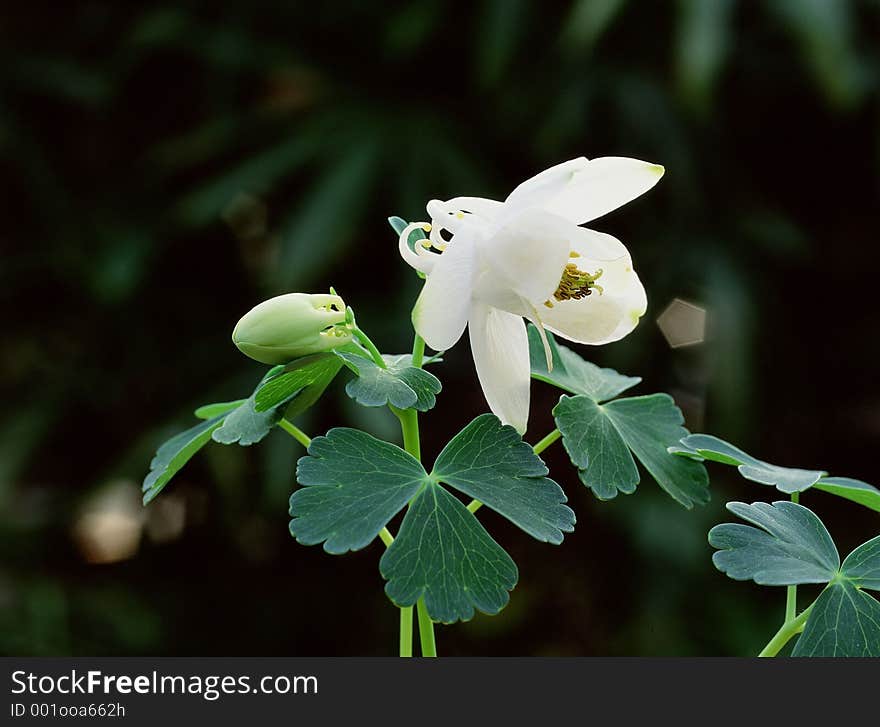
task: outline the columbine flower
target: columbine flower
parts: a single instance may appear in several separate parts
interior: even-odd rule
[[[352,340],[352,334],[346,322],[346,305],[339,296],[331,294],[290,293],[272,298],[261,303],[244,315],[236,325],[232,335],[233,342],[244,354],[257,361],[267,364],[282,364],[303,356],[328,350],[346,344]]]
[[[500,419],[524,433],[528,418],[530,370],[528,339],[524,318],[534,322],[543,337],[549,368],[552,364],[545,328],[571,341],[596,345],[616,341],[631,332],[647,308],[646,296],[625,246],[613,236],[578,226],[606,214],[651,189],[664,173],[664,167],[628,158],[609,157],[590,160],[579,158],[551,167],[518,186],[503,203],[485,198],[459,197],[444,202],[433,199],[426,207],[432,223],[412,223],[400,235],[399,247],[404,260],[428,277],[413,311],[413,326],[431,348],[443,351],[455,344],[468,326],[475,367],[489,406]],[[410,234],[420,228],[431,235],[410,247]]]

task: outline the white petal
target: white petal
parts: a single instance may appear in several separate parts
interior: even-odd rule
[[[528,337],[525,323],[521,317],[476,302],[471,311],[469,323],[469,333],[472,351],[477,372],[484,394],[491,410],[505,424],[511,424],[521,435],[526,431],[529,409],[530,365]]]
[[[595,274],[600,268],[603,272],[597,283],[605,291],[612,295],[620,294],[632,284],[633,267],[631,257],[626,247],[616,238],[608,234],[585,228],[577,228],[577,233],[572,240],[572,252],[578,255],[570,260],[581,269]]]
[[[505,201],[505,207],[510,210],[522,209],[528,207],[543,207],[553,199],[563,193],[573,180],[574,176],[587,168],[589,161],[583,156],[548,168],[517,186]]]
[[[488,221],[493,221],[503,207],[503,203],[488,198],[472,197],[457,197],[447,201],[446,205],[453,209],[469,213]]]
[[[480,235],[489,234],[494,228],[494,222],[497,212],[503,208],[502,204],[493,200],[473,197],[457,197],[448,201],[432,200],[428,202],[426,208],[432,221],[432,228],[429,237],[436,248],[442,250],[445,246],[445,241],[459,232],[466,227],[476,229]],[[440,232],[444,230],[448,233],[445,238]]]
[[[412,267],[421,272],[426,274],[430,273],[436,261],[437,256],[426,249],[417,243],[414,250],[409,247],[408,240],[411,233],[417,229],[424,230],[426,223],[421,222],[419,223],[411,223],[403,230],[399,236],[399,251],[404,260]]]
[[[507,204],[537,206],[559,215],[579,225],[601,216],[631,201],[653,187],[663,175],[665,170],[662,166],[634,159],[621,157],[603,157],[586,162],[582,159],[571,161],[545,171],[517,188],[507,200]]]
[[[455,240],[436,260],[412,312],[412,318],[415,329],[431,348],[440,351],[446,350],[456,343],[464,331],[471,303],[474,272],[475,252],[473,237],[470,231],[464,230],[456,236]]]
[[[533,304],[540,304],[553,294],[558,286],[565,266],[568,261],[573,239],[581,234],[581,230],[563,219],[539,209],[528,209],[508,221],[491,236],[481,239],[479,246],[479,268],[482,274],[478,281],[477,296],[499,287],[510,289]],[[504,301],[487,298],[485,302],[515,313]]]
[[[568,340],[586,344],[601,345],[617,340],[625,335],[638,323],[639,315],[634,312],[630,316],[627,306],[610,297],[594,295],[578,301],[573,300],[555,303],[553,309],[546,309],[539,312],[540,319],[546,329]],[[626,328],[627,321],[630,327]]]
[[[635,271],[630,268],[628,272],[615,271],[606,283],[604,274],[598,281],[600,285],[605,283],[601,294],[596,291],[582,300],[553,301],[553,308],[539,307],[536,312],[544,326],[549,330],[569,340],[581,343],[597,345],[608,343],[621,339],[635,328],[647,308],[647,298],[643,287]],[[609,284],[612,277],[618,278],[615,286]]]

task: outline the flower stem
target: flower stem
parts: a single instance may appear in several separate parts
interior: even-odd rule
[[[421,368],[423,364],[424,358],[425,342],[423,338],[417,334],[416,334],[414,338],[412,354],[412,365],[417,368]]]
[[[400,421],[404,444],[404,449],[415,458],[420,460],[420,442],[418,422],[418,414],[416,410],[412,409],[403,410],[393,406],[389,406]]]
[[[803,630],[810,612],[813,607],[813,603],[798,616],[785,622],[778,631],[758,655],[760,657],[771,657],[776,656],[781,649],[786,645],[791,638]]]
[[[421,462],[418,412],[414,409],[403,410],[390,405],[391,410],[399,419],[403,437],[404,449]],[[424,598],[420,598],[417,605],[420,641],[423,656],[436,656],[436,646],[433,625],[424,602]],[[412,607],[401,608],[400,631],[400,656],[412,656]],[[412,365],[420,369],[424,359],[425,342],[417,333],[414,338],[412,353]]]
[[[561,437],[561,433],[559,429],[555,429],[533,446],[533,451],[535,454],[539,454]]]
[[[788,622],[795,618],[797,611],[797,585],[792,585],[787,587],[786,592],[786,599],[785,622]],[[791,501],[797,504],[799,501],[799,492],[795,492],[791,494]]]
[[[367,349],[376,365],[384,369],[388,367],[380,352],[378,349],[368,336],[355,324],[352,328],[352,333],[363,346]]]
[[[278,422],[278,426],[288,433],[301,444],[308,449],[311,443],[311,438],[309,437],[301,430],[284,417]]]
[[[399,653],[400,657],[412,657],[413,614],[413,606],[400,608],[400,640]]]
[[[419,629],[422,657],[436,657],[437,655],[433,624],[427,611],[424,597],[420,597],[417,603]]]

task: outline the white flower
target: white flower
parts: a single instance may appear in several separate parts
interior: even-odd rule
[[[503,203],[485,198],[459,197],[444,202],[433,199],[426,207],[432,223],[412,223],[400,234],[400,252],[408,263],[428,277],[413,311],[413,326],[431,348],[442,351],[456,344],[467,326],[477,373],[489,406],[499,418],[522,433],[526,430],[529,406],[530,362],[525,318],[533,322],[544,337],[545,328],[571,341],[596,345],[616,341],[635,328],[648,303],[626,247],[612,236],[578,226],[610,212],[652,188],[664,173],[664,167],[633,159],[610,157],[588,160],[582,157],[549,168],[518,186]],[[431,235],[410,248],[410,232],[420,227]],[[549,367],[553,366],[545,339]]]

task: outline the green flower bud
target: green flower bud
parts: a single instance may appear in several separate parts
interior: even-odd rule
[[[346,323],[346,305],[338,295],[292,293],[275,297],[260,303],[241,318],[233,331],[232,340],[242,353],[259,362],[272,365],[286,363],[296,358],[332,349],[350,342],[352,335]]]

